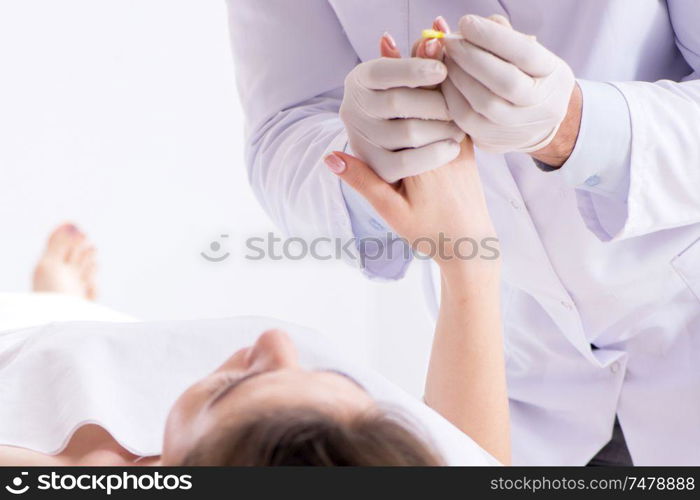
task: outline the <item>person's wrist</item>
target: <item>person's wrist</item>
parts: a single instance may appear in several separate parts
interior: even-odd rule
[[[501,290],[500,272],[478,273],[461,274],[457,275],[443,272],[441,275],[441,296],[444,303],[450,302],[460,304],[464,306],[473,306],[476,304],[486,304],[497,303]]]
[[[469,260],[455,258],[448,260],[442,260],[437,262],[440,271],[443,284],[447,292],[454,296],[463,296],[468,297],[477,294],[481,294],[500,287],[501,267],[501,261],[499,256],[487,259],[477,257]]]
[[[583,95],[578,83],[575,84],[570,100],[567,113],[557,133],[551,143],[546,147],[532,153],[531,156],[537,160],[550,166],[558,168],[562,166],[568,159],[571,155],[576,145],[581,123],[583,104]]]

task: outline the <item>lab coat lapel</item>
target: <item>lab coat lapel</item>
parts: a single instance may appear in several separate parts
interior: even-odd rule
[[[405,0],[329,0],[351,44],[359,57],[360,61],[366,61],[379,57],[379,40],[383,33],[388,32],[393,36],[403,56],[409,55],[413,41],[409,32],[408,17],[409,2]]]

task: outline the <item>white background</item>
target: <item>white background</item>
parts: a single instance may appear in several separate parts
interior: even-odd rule
[[[421,268],[415,265],[406,280],[397,284],[370,283],[356,271],[339,262],[253,262],[245,260],[244,238],[262,235],[275,229],[255,200],[248,185],[243,160],[243,129],[228,38],[224,0],[0,0],[0,291],[28,291],[32,267],[51,228],[64,221],[75,221],[99,247],[99,302],[143,319],[186,319],[251,314],[272,316],[312,327],[332,335],[352,355],[369,360],[372,365],[415,394],[420,395],[432,330],[421,292]],[[217,238],[233,256],[219,264],[207,263],[200,255]],[[226,242],[218,236],[225,233],[231,235]]]

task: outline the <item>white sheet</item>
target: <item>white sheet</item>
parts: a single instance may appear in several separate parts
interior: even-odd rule
[[[121,445],[135,454],[146,456],[159,455],[166,416],[176,397],[192,383],[210,372],[238,348],[252,344],[260,333],[272,327],[282,328],[289,332],[299,349],[302,363],[309,368],[335,368],[348,373],[359,380],[379,402],[409,416],[450,465],[493,465],[498,463],[469,438],[432,410],[373,371],[343,359],[324,336],[304,328],[271,319],[252,317],[239,317],[229,319],[168,322],[136,322],[132,323],[84,322],[55,323],[26,329],[0,332],[0,444],[23,447],[51,454],[59,452],[75,430],[85,423],[95,423],[107,429]]]
[[[50,322],[67,321],[101,321],[120,322],[137,321],[133,317],[123,314],[101,305],[73,296],[56,293],[0,293],[0,331],[42,325]]]

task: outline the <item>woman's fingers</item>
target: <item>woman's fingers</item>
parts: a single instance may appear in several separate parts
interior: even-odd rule
[[[407,208],[406,200],[393,186],[385,181],[370,167],[360,160],[348,154],[336,151],[325,157],[324,161],[328,168],[367,200],[387,222],[391,225],[394,220],[400,219],[403,213]]]
[[[442,43],[436,39],[424,39],[420,38],[415,42],[412,48],[412,56],[415,57],[429,59],[444,60],[444,47]],[[440,16],[433,21],[432,29],[449,33],[450,29],[445,20]],[[434,89],[438,86],[428,86],[427,89]]]
[[[420,58],[442,60],[443,58],[443,49],[441,43],[436,39],[419,39],[414,44],[412,51],[412,56]]]
[[[380,39],[380,53],[382,57],[395,58],[401,58],[401,55],[396,43],[392,35],[387,32]]]
[[[444,53],[443,46],[438,40],[432,39],[426,39],[420,38],[413,44],[411,53],[413,57],[430,58],[442,60]],[[451,32],[449,25],[442,16],[438,16],[433,22],[432,29],[437,31],[441,31],[448,34]],[[427,43],[432,41],[430,45]]]
[[[441,16],[439,16],[434,20],[433,25],[433,29],[444,32],[444,33],[449,34],[451,33],[451,30],[446,20]]]

